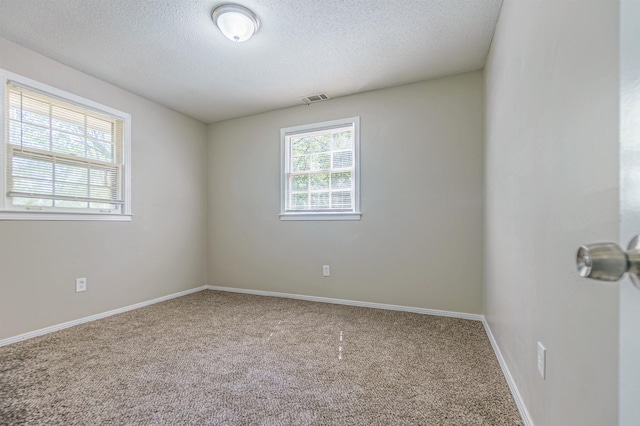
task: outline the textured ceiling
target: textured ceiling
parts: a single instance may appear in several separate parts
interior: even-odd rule
[[[335,97],[483,68],[503,0],[236,0],[259,15],[261,27],[253,38],[243,43],[234,43],[223,37],[211,19],[211,11],[225,0],[0,0],[0,36],[43,54],[58,61],[207,123],[300,104],[299,97],[323,92]]]

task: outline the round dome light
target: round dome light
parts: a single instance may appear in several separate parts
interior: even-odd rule
[[[214,9],[212,16],[213,20],[224,35],[229,39],[235,42],[243,42],[249,39],[259,28],[259,21],[256,15],[250,10],[242,6],[233,4],[225,4]]]

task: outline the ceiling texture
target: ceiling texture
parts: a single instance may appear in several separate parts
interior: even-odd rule
[[[233,0],[258,14],[262,26],[254,37],[243,43],[234,43],[223,36],[212,21],[212,10],[226,1],[196,0],[0,0],[0,36],[83,72],[207,123],[303,104],[300,97],[326,92],[332,98],[480,69],[484,65],[503,0]]]

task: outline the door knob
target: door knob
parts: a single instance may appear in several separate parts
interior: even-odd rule
[[[638,275],[640,272],[640,236],[635,236],[630,243],[626,252],[621,247],[614,243],[600,243],[581,246],[578,250],[577,255],[577,266],[580,276],[603,281],[618,281],[628,272],[635,286],[640,288],[640,278]]]

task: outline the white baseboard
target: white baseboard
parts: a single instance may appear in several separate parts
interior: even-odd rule
[[[336,304],[390,310],[409,312],[430,315],[451,317],[479,321],[483,321],[483,315],[431,309],[387,304],[340,299],[284,293],[247,289],[206,285],[206,288],[212,290],[275,297],[285,298],[309,301]]]
[[[521,396],[499,348],[487,321],[483,316],[482,322],[503,373],[506,381],[510,389],[525,426],[535,426]]]
[[[161,297],[151,300],[93,315],[79,319],[48,327],[8,338],[0,340],[0,347],[28,339],[57,331],[77,325],[107,317],[161,302],[193,293],[204,290],[208,287],[205,286],[199,287],[172,294]]]

